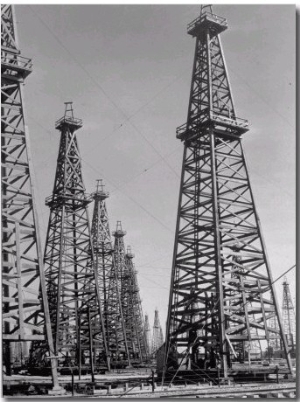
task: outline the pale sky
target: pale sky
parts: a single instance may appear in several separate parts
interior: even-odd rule
[[[44,245],[49,214],[43,200],[52,193],[60,133],[54,129],[55,121],[64,115],[64,101],[72,101],[76,117],[83,119],[83,128],[79,130],[77,136],[83,162],[83,175],[87,193],[94,192],[96,179],[102,178],[110,195],[107,201],[111,230],[115,229],[116,221],[120,219],[126,232],[125,243],[131,246],[134,253],[144,313],[148,313],[152,327],[154,316],[154,308],[158,308],[164,332],[167,312],[183,147],[175,135],[176,127],[186,122],[195,39],[186,34],[186,25],[199,15],[199,5],[15,5],[21,54],[33,60],[33,73],[25,80],[25,108],[32,149],[36,180],[37,205],[39,213],[42,239]],[[295,264],[295,6],[288,5],[214,5],[213,12],[228,19],[229,29],[220,35],[229,74],[237,116],[249,120],[251,126],[243,141],[256,205],[260,219],[274,279]],[[293,298],[295,294],[295,269],[288,274]],[[281,279],[276,286],[281,302],[282,284]]]

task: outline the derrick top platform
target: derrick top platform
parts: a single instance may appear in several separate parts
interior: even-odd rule
[[[132,259],[135,257],[134,253],[132,251],[130,246],[127,247],[126,257]]]
[[[112,232],[113,236],[118,237],[122,237],[126,235],[126,231],[122,230],[122,228],[121,221],[117,221],[117,224],[116,231]]]
[[[69,101],[65,103],[65,112],[64,116],[60,119],[56,121],[55,126],[55,128],[61,131],[62,131],[64,127],[65,127],[69,128],[72,132],[82,127],[83,123],[81,119],[75,118],[74,117],[72,104],[74,103]]]
[[[97,180],[97,185],[96,190],[92,195],[93,199],[98,200],[103,200],[109,197],[109,192],[104,190],[104,184],[102,183],[102,179],[98,179],[100,180]]]
[[[209,30],[212,36],[219,34],[228,28],[228,24],[226,19],[224,18],[208,12],[204,12],[197,18],[190,23],[187,27],[187,33],[194,37],[198,37],[207,30]]]
[[[70,129],[74,131],[82,127],[83,125],[83,123],[81,119],[76,118],[67,116],[63,116],[62,118],[56,121],[55,126],[56,129],[61,130],[65,127],[69,127]]]
[[[19,51],[1,46],[1,70],[2,74],[6,74],[8,76],[14,77],[18,79],[25,79],[32,71],[32,63],[31,59],[21,56]]]
[[[109,197],[109,192],[103,190],[99,190],[93,193],[92,194],[93,199],[102,200],[103,200]]]
[[[123,230],[117,230],[112,232],[113,236],[117,237],[121,237],[125,236],[127,232]]]

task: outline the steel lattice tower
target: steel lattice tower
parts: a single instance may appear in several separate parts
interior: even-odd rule
[[[116,231],[112,232],[115,239],[114,244],[113,265],[113,269],[110,278],[108,299],[108,312],[111,316],[111,335],[113,340],[110,349],[113,355],[112,358],[115,360],[125,360],[128,362],[128,366],[131,366],[131,358],[130,353],[133,349],[129,346],[128,337],[128,331],[126,327],[126,321],[124,311],[124,307],[127,307],[128,300],[123,298],[124,294],[123,277],[126,271],[125,258],[125,247],[123,238],[126,234],[126,232],[122,230],[121,222],[117,221]]]
[[[284,333],[289,347],[294,351],[296,342],[295,313],[291,295],[290,290],[289,284],[285,276],[283,284],[283,296],[282,309],[283,319]]]
[[[212,14],[211,6],[201,6],[200,16],[188,25],[188,34],[196,38],[196,43],[187,122],[177,129],[177,137],[184,143],[184,150],[170,292],[166,340],[166,369],[171,366],[173,357],[181,353],[185,354],[193,365],[197,368],[197,352],[214,354],[221,364],[221,376],[227,377],[236,344],[260,340],[269,340],[271,332],[278,332],[268,324],[275,315],[279,323],[279,333],[283,335],[283,328],[258,216],[254,202],[241,141],[242,134],[248,131],[248,122],[236,117],[236,115],[219,35],[227,28],[227,20]],[[285,339],[284,347],[290,371],[292,369]]]
[[[107,349],[100,296],[98,275],[94,260],[92,240],[89,225],[87,205],[92,199],[87,197],[83,181],[80,155],[76,135],[76,131],[82,127],[82,120],[73,117],[72,102],[66,102],[65,115],[55,123],[55,127],[61,134],[53,192],[51,196],[45,200],[50,209],[50,214],[46,242],[44,261],[51,321],[56,354],[65,358],[73,364],[80,366],[88,350],[93,357],[90,361],[92,372],[94,361],[107,363]]]
[[[152,354],[154,355],[164,342],[163,338],[163,334],[159,318],[158,309],[155,309],[155,313],[153,329],[152,344]]]
[[[18,342],[15,348],[21,355],[28,349],[30,341],[44,341],[47,354],[53,357],[53,344],[47,299],[38,221],[33,181],[33,170],[32,166],[28,132],[25,123],[23,99],[23,85],[26,78],[32,71],[32,63],[30,59],[21,56],[18,45],[15,23],[14,7],[10,5],[1,5],[1,37],[2,103],[1,135],[2,145],[2,295],[3,311],[2,315],[3,323],[3,362],[6,369],[6,374],[10,375],[13,361],[12,350],[12,342]],[[58,388],[55,358],[51,359],[54,386]]]
[[[140,353],[135,330],[135,325],[133,321],[134,315],[132,301],[132,274],[126,261],[126,254],[124,240],[126,233],[122,228],[121,222],[118,220],[116,230],[112,233],[115,238],[114,249],[114,263],[116,264],[116,268],[121,286],[121,290],[120,294],[123,316],[125,326],[127,345],[130,360],[140,359]]]
[[[103,318],[106,330],[107,330],[109,321],[107,309],[109,280],[111,274],[113,261],[112,254],[113,252],[110,233],[108,216],[105,199],[110,195],[104,190],[104,186],[101,180],[97,180],[97,187],[95,193],[93,193],[94,205],[91,232],[92,239],[95,258],[95,263],[97,268],[99,284],[99,288],[102,308],[103,310]]]
[[[112,245],[108,214],[106,204],[106,200],[110,195],[104,188],[102,180],[98,180],[96,192],[93,194],[94,202],[94,208],[91,232],[95,257],[95,261],[98,273],[100,295],[103,308],[103,317],[105,326],[107,343],[110,357],[114,364],[117,360],[120,352],[127,354],[127,345],[125,327],[123,319],[122,309],[120,295],[120,284],[118,280],[114,262],[114,251]]]
[[[137,278],[137,272],[135,269],[133,262],[134,255],[131,250],[130,246],[127,247],[127,252],[125,256],[125,261],[127,268],[129,276],[128,287],[130,291],[129,295],[130,301],[129,316],[133,315],[132,316],[132,333],[134,342],[138,357],[141,362],[147,360],[147,355],[146,342],[144,328],[143,314],[138,283]]]

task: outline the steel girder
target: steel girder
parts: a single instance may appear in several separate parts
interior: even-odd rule
[[[90,231],[87,206],[91,199],[87,197],[83,181],[80,154],[76,134],[76,130],[82,126],[82,121],[73,117],[72,103],[68,101],[64,117],[56,122],[56,127],[61,133],[56,173],[52,195],[45,200],[50,209],[50,212],[45,249],[44,262],[51,321],[56,354],[67,362],[71,364],[80,366],[92,349],[94,353],[90,363],[107,365],[107,348],[100,294],[98,274],[94,261],[93,245]]]
[[[184,150],[174,251],[167,325],[166,368],[178,365],[178,352],[183,352],[186,358],[197,368],[198,353],[215,355],[221,366],[223,375],[227,377],[228,368],[235,353],[235,345],[258,340],[269,341],[271,333],[284,334],[266,251],[254,202],[240,136],[248,130],[248,122],[236,116],[221,45],[218,33],[227,28],[227,21],[213,14],[210,6],[205,6],[200,15],[188,28],[190,34],[196,37],[196,44],[187,123],[177,128],[177,135],[184,143]],[[270,321],[274,316],[278,322],[278,330],[270,325]],[[287,345],[284,339],[284,346],[290,370],[291,364],[287,351]]]
[[[53,344],[43,267],[42,254],[33,180],[33,171],[28,132],[25,123],[22,87],[25,79],[32,71],[32,61],[20,55],[17,42],[13,5],[1,5],[1,34],[2,100],[1,126],[2,154],[2,264],[3,340],[4,364],[8,375],[11,371],[11,364],[18,355],[26,356],[32,341],[43,341],[47,356],[53,357]],[[58,386],[55,360],[51,358],[52,366],[52,372],[54,387]],[[15,357],[12,351],[12,342],[19,342],[15,347]]]

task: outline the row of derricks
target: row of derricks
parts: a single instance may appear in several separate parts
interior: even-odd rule
[[[133,261],[134,256],[130,246],[125,247],[124,238],[126,234],[119,220],[113,234],[115,242],[112,242],[106,203],[109,194],[104,188],[102,180],[97,181],[96,191],[90,195],[86,195],[82,177],[82,170],[78,144],[75,131],[82,126],[82,121],[73,116],[72,102],[66,102],[65,116],[56,122],[56,127],[61,134],[53,194],[45,200],[50,211],[44,259],[46,286],[55,353],[58,357],[60,372],[67,374],[75,367],[81,372],[102,372],[108,369],[132,367],[143,367],[150,364],[156,351],[163,343],[163,335],[156,309],[152,337],[147,314],[144,320],[137,278],[137,273]],[[49,368],[49,360],[44,342],[34,341],[30,347],[28,360],[25,349],[21,346],[15,356],[15,364],[21,368],[25,361],[31,373],[39,373],[42,367]],[[89,224],[88,204],[94,201],[91,229]]]
[[[16,30],[12,5],[2,5],[2,190],[2,215],[3,361],[6,375],[10,375],[15,355],[30,355],[26,366],[32,372],[52,371],[54,387],[57,387],[57,365],[62,374],[71,370],[100,372],[114,368],[142,367],[150,361],[133,253],[124,243],[125,232],[119,220],[112,241],[106,205],[108,194],[100,181],[93,195],[86,194],[82,176],[82,168],[76,132],[84,123],[73,115],[72,102],[66,102],[65,115],[55,123],[55,127],[61,134],[53,192],[45,201],[50,210],[44,257],[41,248],[29,143],[22,106],[22,84],[32,70],[32,61],[20,55],[15,36]],[[295,349],[292,325],[286,326],[281,318],[280,310],[242,146],[242,137],[249,129],[249,121],[237,117],[219,35],[228,28],[227,20],[214,14],[211,5],[202,5],[199,17],[188,25],[188,34],[196,38],[195,54],[187,122],[177,128],[177,138],[183,142],[184,150],[173,259],[165,343],[158,348],[157,361],[163,378],[185,377],[189,372],[206,379],[218,374],[225,379],[236,370],[249,371],[245,364],[248,355],[249,364],[258,344],[274,349],[274,343],[280,343],[286,371],[292,373],[291,351]],[[88,206],[92,201],[95,205],[90,229]],[[259,368],[251,366],[255,374]]]

